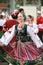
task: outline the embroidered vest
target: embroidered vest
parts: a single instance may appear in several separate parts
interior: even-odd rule
[[[17,36],[16,38],[16,42],[17,41],[21,40],[19,41],[24,42],[30,41],[29,40],[27,36],[27,25],[25,24],[23,28],[19,31],[18,28],[18,23],[15,27],[16,32],[15,30],[15,32]]]

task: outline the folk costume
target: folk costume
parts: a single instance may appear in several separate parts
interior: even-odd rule
[[[5,45],[3,50],[0,46],[1,51],[0,49],[0,57],[1,61],[8,61],[6,62],[14,64],[15,63],[15,59],[14,61],[13,58],[8,55],[9,53],[7,50],[9,46],[6,47]],[[3,25],[6,30],[6,31],[10,29],[8,28],[10,28],[14,25],[19,24],[17,23],[20,23],[15,20],[7,20]],[[11,41],[12,44],[13,42],[16,37],[15,35]],[[0,33],[2,34],[2,32]],[[2,37],[2,35],[0,36]],[[5,51],[4,52],[4,50],[5,50]],[[2,51],[3,51],[3,52],[2,53]]]
[[[27,26],[25,23],[24,26],[22,25],[22,26],[19,26],[19,24],[15,25],[9,31],[11,31],[11,33],[10,33],[7,31],[0,40],[6,46],[10,45],[11,48],[10,54],[13,58],[20,61],[20,63],[22,65],[22,62],[27,60],[31,61],[36,59],[40,57],[40,54],[41,54],[41,50],[39,51],[39,48],[43,45],[39,37],[37,36],[37,34],[34,34],[34,32],[30,26]],[[9,42],[12,40],[13,37],[15,34],[17,35],[16,40],[14,40],[15,42],[13,44],[9,44]],[[33,41],[34,43],[32,45],[31,42],[30,43],[27,35],[28,33]],[[37,33],[36,31],[35,33]],[[36,37],[34,38],[34,37]],[[12,30],[12,31],[11,30]],[[3,41],[2,41],[3,40]],[[34,44],[35,43],[35,44]]]

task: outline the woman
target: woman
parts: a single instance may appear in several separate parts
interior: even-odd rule
[[[34,44],[33,45],[28,41],[27,33],[30,34],[31,37],[33,41],[33,37],[31,36],[30,32],[32,33],[32,36],[34,33],[32,33],[32,30],[31,27],[26,25],[26,24],[24,24],[24,18],[23,15],[21,13],[18,14],[18,19],[20,21],[20,24],[15,25],[9,31],[12,29],[11,33],[7,32],[4,34],[4,36],[0,39],[0,44],[2,47],[3,45],[7,46],[11,40],[16,33],[17,36],[15,42],[11,46],[13,48],[13,51],[11,52],[11,54],[13,58],[20,61],[20,65],[23,65],[22,62],[26,60],[30,60],[30,61],[35,60],[35,59],[40,58],[40,52],[39,52],[39,49],[36,46],[34,46]],[[39,47],[41,47],[42,46],[42,42],[40,42],[38,43],[40,46]],[[38,39],[37,41],[39,41]],[[29,31],[31,31],[29,32]],[[4,40],[2,41],[2,40]],[[35,42],[35,43],[37,43]],[[8,34],[7,33],[8,33]],[[7,34],[7,35],[6,35]],[[35,35],[34,35],[35,36]],[[35,40],[36,41],[36,40]]]
[[[38,33],[39,29],[38,31],[38,26],[37,25],[34,21],[34,17],[30,15],[29,14],[26,18],[26,20],[25,24],[26,24],[31,27],[32,27],[32,30],[34,30],[34,33]]]

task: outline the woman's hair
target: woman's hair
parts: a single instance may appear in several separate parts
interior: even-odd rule
[[[0,15],[0,19],[3,19],[3,15]]]
[[[34,17],[30,15],[27,16],[32,20],[30,21],[34,21]]]
[[[24,11],[24,9],[22,8],[20,8],[19,11],[20,12]]]
[[[19,17],[17,15],[15,16],[16,15],[11,15],[13,19],[17,19]]]
[[[15,10],[15,15],[13,12],[11,15],[13,19],[17,19],[18,17],[19,12],[16,12]]]

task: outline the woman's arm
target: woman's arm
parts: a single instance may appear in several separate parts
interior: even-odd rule
[[[32,27],[27,26],[27,32],[30,36],[34,43],[36,44],[37,48],[40,48],[43,44],[37,34],[34,34],[34,33],[31,28]]]
[[[15,25],[11,29],[9,29],[10,30],[4,33],[4,35],[2,36],[2,38],[0,39],[0,42],[1,42],[0,44],[2,43],[2,45],[5,45],[6,47],[12,39],[15,34]],[[11,31],[11,32],[10,32]]]

